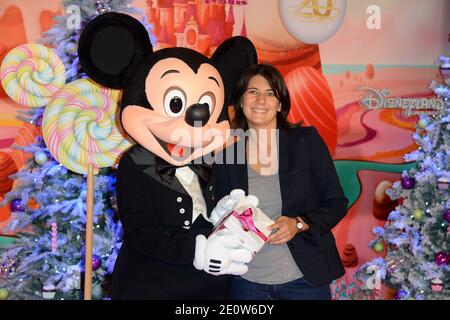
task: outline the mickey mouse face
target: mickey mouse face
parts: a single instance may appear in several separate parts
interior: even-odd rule
[[[256,50],[248,39],[241,37],[235,37],[228,40],[221,45],[210,59],[193,50],[182,48],[170,48],[153,52],[145,28],[135,19],[124,14],[108,13],[96,18],[87,25],[80,38],[79,47],[80,62],[88,75],[96,81],[106,86],[123,89],[121,122],[124,129],[133,139],[147,149],[170,163],[179,166],[189,163],[194,159],[221,148],[229,137],[229,126],[226,107],[230,104],[233,87],[245,67],[252,63],[257,63]]]
[[[150,71],[146,80],[146,88],[158,88],[156,92],[147,95],[148,100],[155,110],[170,117],[179,119],[182,115],[185,122],[192,126],[203,126],[209,122],[210,116],[216,114],[218,119],[221,108],[217,108],[216,104],[223,105],[224,100],[223,83],[219,72],[211,64],[202,64],[196,73],[182,60],[175,58],[168,58],[157,63]]]
[[[177,58],[166,58],[156,63],[149,72],[145,80],[146,96],[151,108],[134,105],[127,105],[123,110],[121,118],[124,129],[140,144],[167,161],[176,165],[182,165],[216,149],[223,145],[229,136],[229,124],[227,120],[217,123],[224,101],[224,85],[218,70],[210,64],[202,63],[196,72],[183,61]]]

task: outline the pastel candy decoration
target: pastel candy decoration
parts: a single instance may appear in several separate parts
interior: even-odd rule
[[[45,143],[56,160],[69,169],[80,174],[86,174],[88,165],[93,165],[96,174],[99,168],[112,166],[123,152],[131,145],[129,141],[125,139],[121,129],[117,126],[116,115],[117,102],[120,91],[102,87],[89,79],[80,79],[67,84],[53,99],[45,109],[42,126]]]
[[[3,87],[10,98],[21,105],[37,108],[45,106],[51,101],[53,97],[65,84],[65,68],[63,63],[56,53],[51,49],[42,45],[36,44],[24,44],[13,49],[7,54],[2,63],[0,69],[0,79]]]

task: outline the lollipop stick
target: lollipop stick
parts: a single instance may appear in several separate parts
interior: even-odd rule
[[[94,169],[92,164],[88,164],[87,187],[86,210],[86,235],[85,239],[86,243],[85,248],[85,272],[84,295],[84,300],[92,300],[92,262],[93,240],[93,211],[94,189]]]

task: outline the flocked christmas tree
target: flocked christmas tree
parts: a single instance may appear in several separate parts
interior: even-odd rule
[[[403,202],[392,211],[384,228],[377,227],[372,230],[377,237],[368,245],[379,253],[387,250],[384,258],[377,258],[363,265],[357,273],[359,278],[362,282],[373,286],[376,282],[375,277],[379,275],[383,283],[396,291],[394,299],[420,299],[433,300],[450,299],[450,231],[449,227],[450,217],[449,183],[450,179],[450,77],[443,83],[431,82],[430,87],[443,102],[442,109],[431,115],[421,115],[416,127],[413,137],[419,148],[415,151],[403,157],[407,162],[418,161],[418,166],[402,174],[401,181],[395,182],[392,189],[388,190],[387,194],[393,199],[403,199]],[[450,57],[442,56],[439,60],[441,64],[441,72],[445,79],[450,71]]]
[[[84,241],[86,212],[86,177],[68,170],[51,157],[43,139],[39,135],[33,145],[25,147],[15,147],[33,155],[24,167],[12,177],[15,181],[15,188],[6,195],[2,204],[10,205],[12,213],[10,222],[2,232],[15,234],[17,237],[12,244],[0,247],[0,299],[41,299],[45,298],[64,299],[82,299],[82,289],[84,261]],[[108,298],[107,280],[112,271],[121,241],[121,227],[115,214],[115,183],[114,170],[104,169],[96,176],[94,199],[94,227],[93,282],[93,299]],[[99,14],[111,11],[132,14],[143,14],[138,10],[130,7],[131,0],[71,0],[63,2],[67,15],[55,17],[56,24],[46,33],[42,43],[53,48],[65,65],[67,82],[84,77],[78,63],[77,44],[83,26]],[[25,112],[21,118],[40,127],[44,107]],[[150,33],[152,28],[144,17],[141,21]],[[151,36],[151,40],[154,45],[156,40]]]

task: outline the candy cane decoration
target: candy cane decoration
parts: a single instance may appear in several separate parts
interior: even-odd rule
[[[57,249],[58,244],[57,243],[58,238],[57,237],[58,234],[57,229],[57,224],[56,222],[52,222],[51,225],[51,249],[52,253],[55,253]]]

